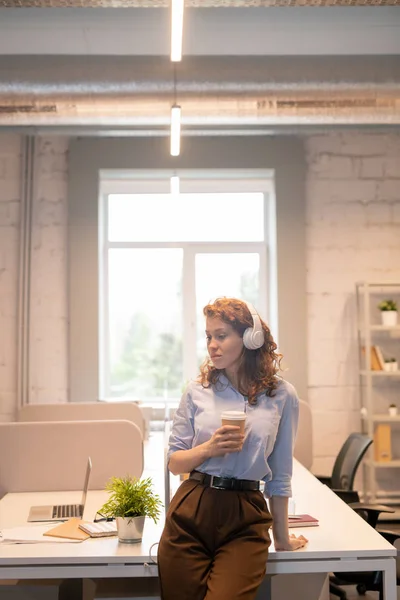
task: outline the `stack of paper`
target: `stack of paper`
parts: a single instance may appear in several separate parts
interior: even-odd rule
[[[48,543],[79,543],[83,540],[74,540],[61,538],[45,537],[43,536],[54,526],[46,524],[47,525],[30,526],[10,528],[5,528],[0,531],[0,544],[4,545],[9,544],[25,544]]]

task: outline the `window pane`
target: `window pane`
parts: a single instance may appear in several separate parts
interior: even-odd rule
[[[147,401],[181,396],[183,382],[182,365],[182,267],[183,253],[181,249],[111,249],[109,253],[109,353],[110,388],[109,393],[110,397],[129,397]]]
[[[238,298],[249,302],[257,306],[259,297],[259,276],[260,258],[258,253],[242,253],[228,254],[222,253],[214,254],[209,253],[205,254],[197,254],[195,263],[196,285],[196,302],[197,344],[197,353],[198,365],[202,362],[207,354],[205,338],[205,320],[202,312],[205,305],[221,296]]]
[[[177,195],[163,194],[151,195],[109,194],[108,226],[108,237],[111,242],[131,241],[136,242],[171,242],[175,241],[188,242],[195,242],[264,241],[264,197],[262,193],[225,193],[203,194],[183,194]]]

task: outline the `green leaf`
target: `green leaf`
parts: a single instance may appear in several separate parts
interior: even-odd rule
[[[378,305],[378,309],[382,311],[397,311],[397,302],[391,299],[385,299],[387,300],[382,300]]]
[[[152,491],[152,478],[138,479],[128,475],[123,478],[112,477],[106,484],[106,490],[111,494],[108,500],[99,511],[105,516],[114,518],[119,517],[126,517],[147,516],[151,518],[156,522],[160,514],[162,505],[160,497]]]

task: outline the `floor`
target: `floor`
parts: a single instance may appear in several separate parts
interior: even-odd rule
[[[347,599],[350,600],[378,600],[379,593],[375,592],[370,592],[364,596],[360,596],[357,592],[355,588],[355,586],[346,586],[345,590],[347,594]],[[332,595],[331,593],[330,598],[332,600],[338,600],[338,596]]]
[[[397,521],[379,521],[379,527],[383,529],[392,530],[390,531],[398,532],[400,536],[400,523],[397,519]]]

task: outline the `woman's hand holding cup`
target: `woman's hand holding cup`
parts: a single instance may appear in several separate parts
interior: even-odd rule
[[[224,425],[216,430],[209,441],[210,457],[222,456],[227,453],[238,452],[242,449],[244,438],[244,436],[241,432],[239,426]]]
[[[239,411],[227,411],[221,414],[222,422],[222,426],[215,431],[208,443],[209,444],[210,456],[221,456],[228,453],[238,452],[242,450],[244,439],[245,422],[246,414]]]

